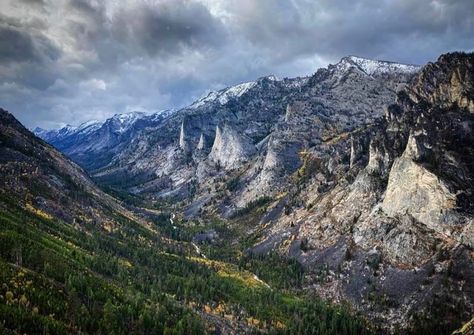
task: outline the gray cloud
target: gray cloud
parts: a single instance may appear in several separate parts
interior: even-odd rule
[[[55,60],[59,57],[60,51],[51,41],[40,33],[35,33],[31,30],[25,29],[24,24],[20,21],[0,16],[0,62],[4,63],[19,62],[35,62],[42,63],[49,60]],[[41,26],[38,21],[30,23],[30,27],[34,27],[35,23],[39,28]]]
[[[23,61],[33,59],[35,58],[35,52],[32,40],[29,35],[23,33],[10,27],[6,26],[0,26],[0,48],[2,51],[0,54],[0,62]]]
[[[275,51],[277,56],[284,60],[292,59],[297,55],[306,55],[317,54],[332,60],[347,54],[356,54],[371,57],[383,57],[396,60],[416,62],[424,62],[447,50],[454,48],[469,49],[473,47],[474,38],[472,33],[473,27],[474,2],[468,0],[460,1],[441,0],[393,1],[375,1],[371,0],[351,1],[344,0],[298,1],[275,1],[264,0],[256,2],[249,0],[244,0],[237,2],[231,0],[234,24],[253,46]],[[456,42],[469,40],[468,44],[458,46]],[[269,17],[268,13],[273,13],[272,9],[276,10],[276,16]]]
[[[136,51],[145,51],[149,56],[164,55],[171,55],[183,52],[187,49],[199,49],[216,46],[223,42],[225,27],[215,18],[211,15],[206,7],[201,4],[181,0],[166,4],[163,3],[153,8],[143,5],[137,7],[132,10],[120,10],[111,22],[112,28],[112,35],[123,44],[134,47]]]
[[[115,113],[137,109],[150,111],[185,105],[208,91],[269,74],[288,76],[311,74],[319,67],[335,61],[348,54],[419,64],[435,59],[441,53],[454,50],[474,50],[474,2],[467,0],[376,1],[372,0],[181,0],[129,1],[67,0],[5,0],[0,18],[0,99],[2,106],[12,111],[27,125],[51,127],[66,123],[78,123],[93,118],[105,118]]]

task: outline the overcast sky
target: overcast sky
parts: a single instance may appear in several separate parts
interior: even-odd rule
[[[210,91],[271,74],[281,77],[313,74],[318,68],[350,54],[371,58],[419,64],[435,60],[440,53],[456,50],[472,51],[474,47],[474,0],[175,0],[137,1],[111,0],[0,0],[0,106],[9,110],[28,127],[41,126],[49,129],[68,123],[76,125],[91,119],[103,119],[117,113],[137,110],[149,112],[186,105]]]

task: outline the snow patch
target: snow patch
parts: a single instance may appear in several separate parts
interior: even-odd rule
[[[248,82],[230,87],[219,91],[215,91],[211,92],[205,97],[200,99],[194,103],[189,107],[193,108],[197,108],[202,106],[208,103],[217,102],[222,105],[228,102],[230,99],[242,96],[245,93],[252,88],[258,83],[255,82]]]
[[[415,73],[421,69],[421,66],[384,61],[377,60],[373,60],[355,56],[349,56],[341,59],[339,63],[335,65],[336,73],[342,74],[348,71],[349,69],[354,68],[370,76],[376,75],[398,73],[404,74],[408,74]]]
[[[403,64],[399,63],[385,61],[373,60],[363,58],[354,56],[351,56],[348,58],[365,72],[370,75],[386,73],[414,73],[420,70],[421,67],[416,65]]]

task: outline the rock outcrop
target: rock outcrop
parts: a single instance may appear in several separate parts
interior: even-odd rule
[[[215,138],[209,157],[209,159],[225,169],[229,170],[237,168],[244,162],[248,161],[251,156],[255,153],[255,147],[250,139],[244,135],[240,135],[238,132],[227,125],[223,125],[222,129],[218,126],[216,127]]]
[[[203,134],[201,133],[198,144],[197,145],[196,149],[199,150],[204,150],[206,146],[206,144],[205,139]]]

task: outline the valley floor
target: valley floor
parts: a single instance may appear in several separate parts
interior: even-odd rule
[[[176,217],[172,220],[170,212],[151,210],[142,218],[145,224],[118,216],[114,218],[121,229],[107,231],[93,225],[71,226],[34,208],[26,209],[18,206],[15,200],[2,192],[2,204],[0,208],[0,311],[0,331],[5,334],[42,333],[54,334],[87,333],[118,334],[135,333],[193,334],[206,333],[244,334],[260,333],[283,334],[368,334],[372,331],[363,319],[354,315],[347,306],[332,306],[314,297],[310,299],[303,296],[300,289],[303,272],[299,264],[273,256],[255,258],[243,253],[244,240],[229,244],[228,236],[241,233],[213,218],[188,223]],[[216,240],[205,242],[195,240],[196,236],[212,229],[215,233]]]

